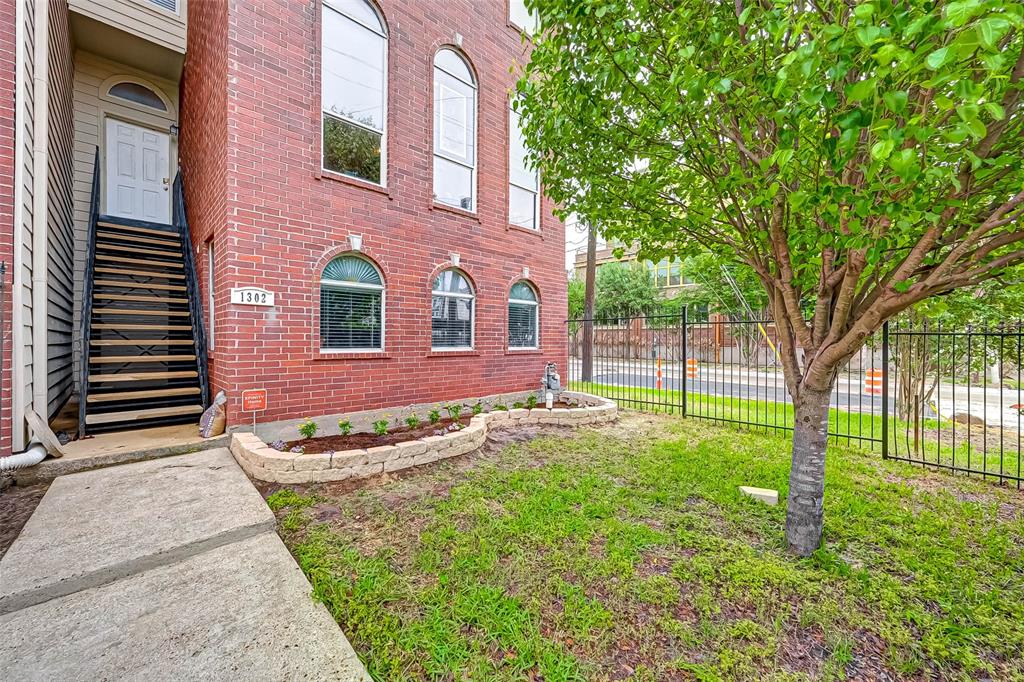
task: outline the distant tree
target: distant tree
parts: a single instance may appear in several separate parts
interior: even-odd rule
[[[650,271],[638,263],[607,263],[597,270],[596,281],[595,317],[600,321],[614,320],[647,314],[656,308],[659,298],[659,294]]]
[[[683,292],[692,304],[707,306],[709,310],[734,315],[745,315],[745,309],[747,305],[756,313],[761,313],[767,309],[767,297],[754,269],[730,258],[706,252],[686,258],[683,263],[683,273],[693,285]],[[727,280],[723,269],[729,273],[739,288],[743,301],[739,299]]]
[[[886,320],[931,297],[976,286],[1024,260],[1024,5],[1018,0],[927,0],[838,2],[778,0],[720,2],[648,0],[527,0],[542,24],[514,99],[548,193],[566,209],[601,227],[605,236],[685,256],[709,249],[743,262],[757,273],[775,322],[786,384],[794,404],[795,417],[785,536],[792,551],[807,556],[821,545],[828,409],[837,373]]]

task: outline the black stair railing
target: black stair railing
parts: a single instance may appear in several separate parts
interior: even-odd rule
[[[202,302],[185,205],[182,174],[179,169],[173,182],[172,215],[173,224],[179,230],[189,307],[190,319],[193,335],[202,406],[205,410],[209,405],[208,359]]]
[[[94,167],[92,181],[89,217],[87,231],[84,272],[83,277],[82,308],[79,329],[80,358],[79,377],[79,438],[86,436],[86,422],[89,385],[89,358],[93,304],[93,297],[96,247],[100,197],[100,161],[98,145],[94,154]]]

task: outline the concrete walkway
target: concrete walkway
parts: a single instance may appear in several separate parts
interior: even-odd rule
[[[69,475],[56,479],[0,565],[0,658],[6,679],[184,680],[201,679],[287,680],[370,680],[349,643],[323,606],[310,599],[311,587],[274,531],[274,516],[225,448]]]

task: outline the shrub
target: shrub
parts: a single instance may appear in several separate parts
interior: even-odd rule
[[[460,405],[447,405],[446,409],[451,419],[455,420],[457,421],[460,417],[462,406]]]
[[[308,418],[298,426],[298,430],[301,436],[305,438],[310,438],[314,437],[319,429],[318,423]]]
[[[537,406],[538,400],[536,396],[531,394],[526,401],[526,406],[531,409]]]
[[[434,409],[429,412],[429,419],[431,424],[435,424],[439,422],[441,418],[440,412],[438,409]]]
[[[346,436],[350,434],[353,428],[350,420],[346,419],[341,419],[338,423],[338,427],[341,434]]]
[[[479,402],[472,406],[472,415],[480,415],[483,411],[483,404]]]
[[[516,401],[513,405],[513,409],[521,409],[525,406],[524,405],[521,401]]]
[[[404,420],[406,424],[410,429],[415,429],[419,425],[421,421],[419,417],[415,414],[411,414]]]
[[[504,404],[500,403],[495,405],[493,409],[497,411],[507,411],[508,407]]]
[[[386,418],[384,418],[373,422],[373,427],[375,434],[379,436],[385,436],[388,432],[389,420]]]

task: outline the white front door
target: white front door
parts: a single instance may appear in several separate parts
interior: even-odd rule
[[[170,223],[170,183],[169,138],[167,134],[114,119],[108,118],[106,124],[106,214],[113,216],[158,223]]]

